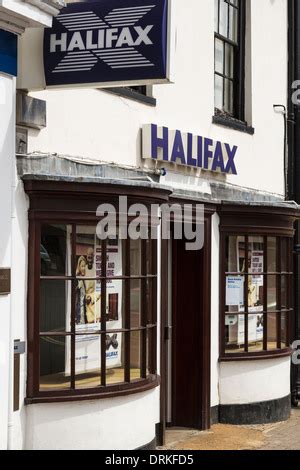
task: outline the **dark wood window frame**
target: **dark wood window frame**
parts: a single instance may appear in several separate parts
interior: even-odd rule
[[[130,292],[130,279],[140,279],[142,291],[146,288],[145,284],[149,276],[145,273],[146,265],[146,256],[141,256],[141,276],[128,276],[128,255],[126,264],[124,280],[126,296],[125,305],[127,312],[125,316],[125,341],[125,382],[119,384],[106,386],[105,379],[105,353],[106,323],[104,315],[101,326],[102,347],[101,364],[101,380],[99,387],[90,389],[76,389],[74,381],[75,373],[75,321],[71,331],[62,336],[71,336],[71,388],[67,390],[40,391],[39,384],[39,339],[45,332],[39,332],[39,287],[40,279],[46,279],[41,275],[40,262],[40,251],[41,229],[42,224],[47,223],[53,224],[94,225],[100,220],[96,218],[96,210],[99,204],[108,200],[112,203],[117,198],[118,190],[120,195],[126,194],[126,188],[118,188],[111,186],[95,184],[90,185],[77,183],[71,184],[60,182],[25,181],[25,191],[30,195],[29,226],[28,307],[28,372],[26,404],[97,399],[140,393],[157,387],[161,381],[157,373],[157,291],[157,274],[150,275],[152,282],[152,321],[149,325],[143,324],[145,317],[145,296],[141,295],[141,316],[142,322],[139,330],[143,339],[141,349],[142,354],[141,369],[141,379],[130,380],[130,332],[138,330],[130,327],[130,310],[128,292]],[[154,190],[145,190],[137,189],[131,197],[132,202],[136,200],[149,204],[149,198],[153,197],[154,203],[167,201],[168,194],[159,194]],[[146,341],[147,331],[151,332],[149,345],[149,374],[146,373]],[[152,272],[157,271],[156,258],[157,249],[155,240],[150,243],[153,256]],[[67,278],[74,284],[76,278],[74,256],[73,261],[72,277]],[[106,276],[101,276],[100,280],[104,289],[106,285]],[[126,240],[126,248],[127,254],[130,248],[130,240]],[[75,198],[72,192],[76,187],[78,191]],[[102,296],[102,302],[106,303],[106,296]],[[145,243],[141,241],[142,249],[145,250]],[[72,316],[75,320],[74,305],[72,311]],[[103,260],[102,273],[106,270]],[[78,211],[75,212],[76,204],[75,199],[78,204]],[[53,197],[49,199],[49,190]],[[105,250],[105,240],[102,245]],[[103,312],[106,305],[102,305]],[[85,195],[86,201],[81,197]]]
[[[215,107],[215,117],[220,118],[214,123],[226,125],[226,120],[228,123],[238,121],[245,124],[245,42],[246,20],[246,0],[238,0],[236,6],[231,0],[217,0],[218,4],[216,13],[218,26],[215,32],[215,43],[220,40],[223,44],[223,69],[222,74],[215,69],[215,76],[221,77],[223,81],[223,107],[225,103],[225,80],[228,80],[232,85],[233,100],[232,105],[232,113],[221,110]],[[223,1],[228,4],[228,17],[227,32],[226,36],[220,33],[220,2]],[[237,40],[235,41],[230,38],[229,30],[230,26],[230,18],[229,9],[233,9],[237,11]],[[233,72],[232,76],[226,72],[226,47],[233,49]]]
[[[294,222],[299,216],[298,210],[292,208],[288,209],[275,208],[270,206],[269,210],[262,206],[243,207],[238,204],[233,206],[224,204],[219,211],[221,220],[220,225],[220,328],[220,340],[219,344],[220,352],[220,362],[267,359],[283,356],[290,356],[292,352],[290,345],[291,335],[291,324],[293,316],[293,250]],[[265,267],[267,262],[266,243],[267,238],[276,238],[277,244],[276,273],[268,272],[265,268],[263,273],[264,281],[263,311],[259,313],[264,314],[264,329],[263,351],[248,352],[247,326],[248,310],[248,296],[247,292],[249,272],[247,262],[243,273],[226,273],[226,262],[225,258],[226,248],[226,240],[228,236],[244,237],[246,242],[245,248],[250,237],[264,237],[264,261]],[[245,276],[246,287],[244,291],[245,303],[245,312],[240,314],[245,316],[245,336],[244,353],[226,353],[225,342],[226,290],[226,279],[227,275],[238,275]],[[267,309],[267,280],[270,275],[276,275],[277,280],[276,297],[277,329],[277,349],[268,350],[267,345],[267,315],[274,312]],[[280,239],[286,240],[289,248],[287,251],[288,271],[281,271]],[[288,304],[286,309],[282,308],[280,295],[281,291],[281,276],[288,278],[287,289],[287,298]],[[281,342],[281,316],[283,312],[286,316],[286,343],[284,347]],[[249,259],[246,253],[244,258]],[[228,315],[239,315],[234,313]]]

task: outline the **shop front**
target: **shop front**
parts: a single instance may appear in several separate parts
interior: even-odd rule
[[[230,201],[210,203],[202,201],[205,206],[205,243],[201,252],[186,251],[184,240],[173,240],[166,245],[166,264],[168,259],[168,297],[164,299],[168,304],[166,317],[161,319],[167,327],[166,343],[162,358],[165,374],[162,380],[162,400],[166,426],[208,429],[215,422],[235,424],[258,424],[288,420],[291,408],[290,385],[291,341],[291,325],[293,313],[293,246],[294,222],[299,216],[299,210],[296,205],[282,202],[245,203]],[[190,202],[182,198],[180,203]]]
[[[293,305],[292,295],[294,222],[299,216],[298,206],[280,201],[244,203],[234,201],[200,198],[161,184],[144,180],[123,179],[63,177],[27,174],[22,175],[26,194],[29,198],[28,307],[28,370],[26,400],[26,448],[93,448],[128,449],[153,447],[162,443],[167,427],[185,427],[206,430],[214,423],[251,424],[274,422],[288,419],[290,412],[290,334]],[[186,239],[175,236],[177,219],[171,214],[171,235],[169,240],[162,238],[161,215],[146,221],[148,236],[141,240],[127,237],[134,213],[125,220],[119,197],[127,196],[128,208],[143,204],[151,215],[151,207],[193,205],[192,221],[194,225],[197,204],[203,207],[203,249],[190,252]],[[107,211],[115,207],[117,235],[99,239],[99,225],[106,215],[98,209],[102,204]],[[72,433],[65,432],[71,425]]]

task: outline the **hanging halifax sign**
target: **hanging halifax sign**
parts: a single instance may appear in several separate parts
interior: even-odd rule
[[[166,127],[159,127],[154,124],[148,124],[143,126],[142,132],[143,146],[143,158],[175,164],[219,173],[237,175],[235,158],[238,150],[237,146],[233,146],[201,136],[190,133],[184,133],[179,130],[170,130]]]
[[[44,40],[44,61],[46,86],[81,85],[90,84],[163,83],[168,81],[168,0],[101,0],[81,3],[73,3],[62,9],[59,15],[53,19],[53,27],[45,29]]]

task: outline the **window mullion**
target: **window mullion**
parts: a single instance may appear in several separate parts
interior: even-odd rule
[[[293,272],[293,265],[292,263],[293,259],[291,255],[292,252],[293,254],[293,239],[289,239],[288,238],[287,243],[288,268],[287,285],[287,307],[288,313],[287,311],[286,326],[287,331],[286,334],[286,346],[288,347],[290,346],[291,336],[291,315],[293,311],[292,288],[292,278],[290,273]]]
[[[131,356],[130,352],[131,336],[130,330],[131,324],[131,320],[130,315],[131,311],[130,298],[130,290],[131,284],[129,276],[130,276],[130,240],[128,237],[125,241],[125,276],[127,277],[125,281],[125,329],[129,331],[127,331],[125,333],[125,382],[130,383],[130,368]]]
[[[244,82],[245,58],[244,60],[245,52],[245,27],[246,29],[245,20],[245,6],[244,1],[239,1],[238,18],[238,71],[238,79],[237,102],[237,116],[242,122],[245,118],[244,113],[245,115],[244,107],[245,109],[244,100]]]
[[[107,284],[106,278],[107,272],[106,268],[107,264],[107,240],[102,240],[101,245],[101,278],[102,276],[101,285],[101,342],[100,340],[101,348],[101,385],[106,387],[106,328],[107,330],[106,321],[106,293],[107,287],[106,282]]]
[[[264,281],[263,294],[263,303],[264,307],[263,308],[264,312],[263,323],[263,347],[266,352],[268,349],[268,294],[268,274],[267,276],[268,268],[268,238],[266,235],[264,238],[264,258],[263,269],[264,273],[265,273],[263,277]]]
[[[32,384],[34,393],[38,393],[40,386],[40,363],[41,361],[40,356],[41,352],[40,339],[40,309],[41,287],[41,267],[40,254],[41,232],[41,224],[38,222],[36,222],[35,229],[32,230],[34,234],[35,238],[34,243],[34,252],[33,256],[35,273],[34,284],[34,321],[33,325],[38,325],[38,328],[33,328],[32,337],[30,334],[29,342],[29,349],[28,353],[30,356],[29,366],[31,369],[31,360],[33,365],[32,376]],[[30,350],[32,346],[33,350],[33,354]],[[31,340],[33,344],[30,344]]]
[[[147,328],[141,332],[140,345],[140,355],[141,377],[146,379],[147,373]],[[141,326],[146,328],[147,324],[147,295],[146,297],[147,289],[147,278],[143,278],[141,281]],[[146,277],[147,271],[147,261],[146,244],[146,240],[141,240],[141,275]]]
[[[76,353],[76,313],[75,309],[76,299],[76,226],[74,223],[72,226],[72,243],[71,274],[72,278],[71,287],[72,291],[71,292],[71,326],[70,331],[71,329],[71,389],[76,389],[76,383],[75,379],[76,373],[75,361]]]
[[[249,238],[247,235],[245,238],[245,284],[244,297],[245,309],[244,307],[245,312],[245,316],[244,321],[245,329],[244,333],[245,337],[245,351],[247,354],[249,350],[248,337],[248,323],[249,325],[248,318],[248,297],[249,275]]]
[[[276,302],[277,306],[276,309],[278,313],[277,314],[277,348],[281,350],[281,274],[277,274],[276,279]],[[277,248],[276,269],[277,273],[281,273],[281,238],[277,236]]]
[[[157,240],[151,240],[151,259],[152,273],[156,273],[156,278],[152,282],[151,287],[152,287],[150,296],[151,296],[152,305],[151,316],[151,323],[157,325]],[[151,354],[150,371],[153,375],[157,373],[157,327],[150,332],[153,336],[153,340],[150,342],[150,346],[152,349]]]

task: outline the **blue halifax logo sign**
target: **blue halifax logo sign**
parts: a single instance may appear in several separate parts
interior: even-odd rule
[[[53,20],[53,27],[45,29],[44,42],[44,61],[46,86],[53,86],[77,84],[88,84],[143,81],[157,83],[167,81],[168,69],[168,0],[103,0],[94,2],[74,3],[61,10],[60,14]]]

